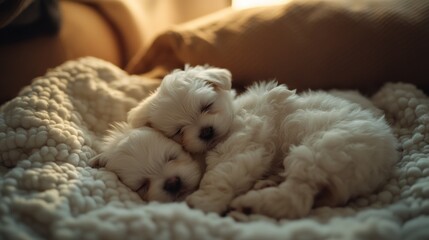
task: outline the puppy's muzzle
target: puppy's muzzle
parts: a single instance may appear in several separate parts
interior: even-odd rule
[[[172,177],[167,179],[164,183],[163,189],[167,192],[173,194],[175,194],[179,192],[182,187],[182,182],[180,178],[176,176],[177,177]]]
[[[211,140],[215,136],[215,132],[213,127],[211,126],[207,126],[209,127],[205,127],[200,130],[199,138],[204,141],[206,141],[206,142]]]

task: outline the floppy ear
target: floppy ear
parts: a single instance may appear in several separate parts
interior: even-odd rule
[[[150,111],[149,106],[154,95],[153,93],[152,95],[147,98],[140,103],[129,111],[127,117],[127,121],[132,128],[137,128],[150,125],[149,120],[149,113]]]
[[[127,139],[129,135],[130,127],[126,122],[116,122],[111,124],[111,128],[108,130],[108,134],[104,136],[102,142],[103,144],[101,148],[101,153],[100,153],[93,157],[88,161],[89,166],[97,168],[101,167],[105,167],[110,160],[114,160],[113,159],[111,152],[117,152],[116,147],[122,143],[123,141]]]
[[[89,160],[89,166],[96,168],[104,167],[107,163],[107,159],[105,158],[104,157],[102,153],[101,153],[99,154],[98,154]]]
[[[205,71],[207,75],[207,79],[205,79],[216,87],[220,89],[226,90],[230,90],[231,88],[232,75],[231,72],[226,69],[218,68],[209,68]]]

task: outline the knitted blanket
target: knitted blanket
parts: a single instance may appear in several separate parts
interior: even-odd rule
[[[129,75],[109,63],[93,58],[85,58],[71,61],[51,70],[44,76],[34,80],[32,84],[23,89],[17,97],[0,107],[0,239],[429,239],[429,98],[413,85],[400,83],[387,83],[370,99],[384,111],[400,142],[402,156],[391,179],[380,191],[353,200],[343,207],[314,209],[308,217],[298,220],[286,220],[278,221],[260,216],[250,216],[247,222],[236,222],[232,218],[209,214],[189,208],[183,203],[162,204],[145,202],[119,181],[115,174],[103,169],[94,169],[88,166],[88,160],[98,152],[100,140],[112,122],[125,120],[126,112],[158,86],[138,77]]]

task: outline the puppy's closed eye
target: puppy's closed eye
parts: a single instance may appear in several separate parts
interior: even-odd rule
[[[171,155],[170,155],[167,160],[169,163],[169,161],[173,161],[177,159],[177,155],[173,155],[175,154]]]
[[[201,109],[201,113],[204,113],[210,111],[211,108],[213,104],[213,102],[202,106]]]
[[[135,191],[141,196],[144,196],[147,192],[150,186],[150,180],[148,179],[144,179],[141,186]]]
[[[183,127],[178,127],[176,131],[175,133],[174,131],[174,133],[170,135],[170,138],[176,137],[181,135],[182,133],[183,135]]]

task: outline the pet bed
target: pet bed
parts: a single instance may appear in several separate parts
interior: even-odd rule
[[[95,58],[84,58],[69,62],[49,71],[46,75],[35,79],[32,84],[23,89],[18,96],[0,108],[0,239],[429,239],[429,97],[412,84],[396,83],[386,83],[371,99],[375,105],[385,111],[387,118],[400,142],[401,160],[397,164],[391,179],[382,189],[370,195],[361,197],[350,202],[346,206],[335,208],[319,208],[312,210],[309,216],[302,219],[276,221],[260,216],[250,216],[247,222],[237,222],[229,217],[221,217],[215,214],[205,214],[198,210],[190,209],[183,203],[146,203],[119,181],[116,175],[103,169],[95,169],[88,166],[88,160],[98,152],[99,142],[111,122],[124,120],[128,110],[149,94],[158,85],[140,77],[129,75],[111,64]]]

